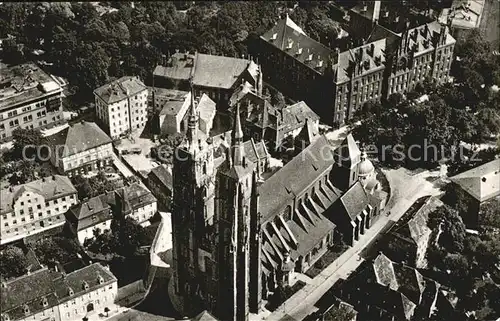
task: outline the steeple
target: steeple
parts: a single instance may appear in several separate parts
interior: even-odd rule
[[[192,146],[196,141],[197,143],[198,120],[196,113],[196,109],[194,96],[194,92],[192,79],[192,77],[190,81],[191,91],[191,102],[189,112],[188,125],[188,129],[187,134],[190,146]]]
[[[232,143],[231,150],[233,151],[232,160],[232,164],[235,166],[242,166],[243,164],[244,157],[243,138],[243,134],[241,126],[240,113],[240,103],[237,104],[235,119],[232,134]]]

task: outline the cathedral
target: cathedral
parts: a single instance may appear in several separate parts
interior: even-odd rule
[[[230,143],[222,152],[200,128],[195,99],[191,99],[186,140],[176,149],[173,166],[173,203],[172,210],[173,274],[169,288],[169,294],[175,307],[184,315],[194,315],[206,309],[220,320],[248,320],[250,313],[257,313],[278,288],[290,285],[296,273],[304,273],[338,240],[337,235],[341,236],[347,244],[354,244],[375,221],[384,205],[387,194],[380,190],[372,164],[360,150],[350,134],[339,146],[332,145],[325,137],[312,130],[310,124],[306,123],[303,130],[308,135],[298,135],[301,145],[296,156],[265,180],[261,176],[256,164],[245,153],[245,138],[241,123],[239,105],[236,106]]]

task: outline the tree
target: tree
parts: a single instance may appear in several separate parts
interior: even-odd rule
[[[180,145],[185,138],[185,134],[177,133],[176,134],[164,136],[161,137],[162,145],[158,149],[154,149],[151,156],[156,158],[163,163],[169,164],[173,164],[173,156],[174,158],[176,148]]]
[[[432,230],[441,230],[438,243],[441,246],[450,253],[454,253],[461,252],[464,248],[464,242],[466,234],[466,228],[462,220],[457,211],[446,205],[445,205],[438,208],[429,215],[429,220],[428,225]]]
[[[346,306],[342,305],[338,307],[337,306],[333,306],[324,314],[323,318],[324,320],[335,321],[349,321],[353,320],[356,315],[354,311]]]
[[[449,270],[452,276],[458,280],[466,278],[469,275],[470,271],[469,263],[467,259],[464,255],[456,253],[451,253],[446,255],[444,259],[443,265]]]
[[[35,253],[40,262],[45,265],[49,265],[57,263],[63,264],[68,262],[77,258],[77,253],[81,252],[81,248],[76,240],[68,238],[61,236],[52,236],[54,237],[42,239],[32,244]]]
[[[144,228],[138,225],[136,221],[129,217],[123,219],[119,219],[113,220],[111,226],[111,230],[119,246],[117,249],[117,253],[121,255],[126,257],[134,255],[136,253],[140,246],[145,245],[146,234]]]
[[[84,245],[91,252],[103,254],[115,254],[130,258],[136,254],[140,246],[147,245],[147,238],[145,229],[139,225],[130,216],[125,218],[116,218],[112,220],[111,226],[111,230],[105,231],[99,234],[93,239],[88,239]]]
[[[114,190],[115,188],[114,184],[107,179],[105,173],[101,171],[96,176],[89,178],[84,177],[80,175],[76,175],[71,178],[72,182],[76,189],[78,193],[79,199],[83,199],[90,198],[106,193],[106,192]]]
[[[477,116],[478,124],[477,128],[480,129],[480,132],[484,138],[489,138],[500,133],[500,112],[492,108],[483,108],[485,109],[480,109]]]
[[[37,172],[39,168],[34,161],[22,160],[18,165],[15,172],[10,176],[9,181],[10,185],[18,185],[27,183],[36,179]]]
[[[100,45],[96,44],[89,45],[83,44],[77,51],[78,58],[76,58],[76,64],[74,68],[74,74],[70,76],[70,80],[78,86],[80,94],[87,94],[92,93],[94,89],[104,84],[108,78],[108,69],[110,65],[110,59],[104,49]]]
[[[480,209],[479,215],[480,222],[479,222],[482,226],[498,228],[500,229],[500,202],[495,199],[491,199],[493,200],[481,204]]]
[[[14,141],[13,152],[13,156],[18,160],[29,160],[37,156],[36,153],[44,142],[44,139],[39,129],[24,129],[19,127],[14,130],[12,135]]]
[[[28,262],[22,250],[18,247],[11,245],[7,245],[0,253],[0,273],[3,278],[7,278],[18,277],[26,273]]]

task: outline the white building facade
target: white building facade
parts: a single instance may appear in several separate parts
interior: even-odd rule
[[[22,185],[11,187],[10,189],[1,191],[1,206],[0,245],[20,239],[26,236],[33,234],[62,225],[65,221],[65,214],[71,206],[78,203],[77,192],[75,188],[66,176],[55,175],[51,177],[45,178]]]
[[[96,108],[96,114],[101,124],[113,139],[115,139],[131,131],[143,129],[147,121],[148,93],[147,88],[141,80],[136,77],[126,76],[96,89],[94,92]]]

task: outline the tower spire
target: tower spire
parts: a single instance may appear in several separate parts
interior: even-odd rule
[[[197,143],[197,135],[198,119],[196,113],[196,109],[194,95],[193,81],[191,77],[190,81],[191,93],[190,92],[191,97],[191,101],[190,105],[188,123],[188,131],[187,135],[189,140],[190,145],[193,145],[196,141]]]
[[[244,154],[243,143],[243,134],[241,125],[240,114],[240,103],[237,103],[236,108],[236,112],[233,131],[232,132],[232,147],[233,153],[232,158],[232,162],[234,166],[241,166],[243,163]]]

